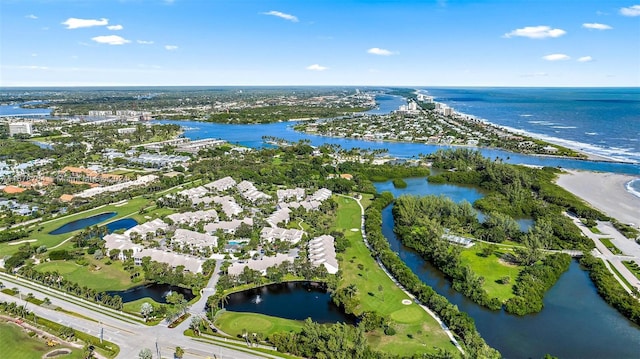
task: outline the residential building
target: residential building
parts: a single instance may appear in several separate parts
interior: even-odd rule
[[[336,256],[334,241],[334,237],[327,235],[323,235],[309,241],[308,246],[308,253],[309,259],[313,265],[318,266],[322,265],[326,268],[328,273],[333,274],[337,273],[339,268]]]
[[[11,122],[13,123],[9,123],[9,134],[10,136],[14,136],[17,134],[25,134],[29,135],[33,134],[32,124],[27,122]]]

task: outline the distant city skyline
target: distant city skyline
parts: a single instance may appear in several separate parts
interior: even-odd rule
[[[0,4],[0,87],[33,86],[295,86],[333,85],[344,86],[607,86],[640,86],[640,5],[639,1],[557,0],[518,1],[490,0],[481,1],[445,0],[422,1],[388,0],[297,1],[219,0],[215,1],[195,0],[3,0]]]

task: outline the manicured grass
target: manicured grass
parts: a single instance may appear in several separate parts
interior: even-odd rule
[[[607,260],[607,261],[609,264],[609,265],[615,274],[621,281],[625,283],[627,287],[631,289],[635,288],[627,279],[627,278],[623,276],[615,266],[611,262]]]
[[[591,232],[595,234],[603,234],[596,228],[598,227],[588,227]]]
[[[487,258],[480,255],[480,245],[476,245],[462,252],[461,257],[463,264],[469,266],[474,273],[485,278],[483,287],[490,297],[496,297],[503,302],[514,296],[512,288],[522,268],[514,265],[509,265],[501,263],[499,259],[504,252],[498,251]],[[496,281],[508,275],[511,279],[508,284],[501,284]]]
[[[81,286],[86,286],[98,291],[124,290],[142,283],[143,282],[132,283],[129,276],[129,273],[124,270],[120,261],[112,261],[112,264],[106,265],[103,261],[99,261],[88,255],[84,255],[90,264],[87,266],[82,266],[75,263],[75,261],[51,261],[40,264],[35,267],[39,272],[52,272],[56,270],[68,280],[76,283]]]
[[[44,340],[36,337],[31,337],[21,328],[13,324],[0,321],[0,348],[2,348],[2,357],[17,359],[41,359],[44,354],[56,349],[65,348],[64,346],[49,347]],[[82,358],[82,350],[74,349],[70,355],[58,356],[55,358],[74,359],[78,359]]]
[[[622,261],[623,265],[629,269],[634,275],[634,276],[640,280],[640,267],[636,262],[632,261]]]
[[[344,253],[339,254],[340,260],[339,265],[344,274],[340,286],[346,286],[354,283],[358,289],[356,296],[359,301],[359,305],[355,310],[357,315],[367,311],[375,311],[386,318],[390,319],[397,332],[394,336],[386,336],[380,329],[367,334],[368,341],[374,349],[397,355],[408,356],[418,353],[430,353],[435,351],[435,347],[442,348],[453,353],[457,351],[437,322],[413,302],[409,305],[402,304],[402,300],[409,298],[382,270],[375,261],[363,241],[360,230],[353,232],[352,228],[360,229],[361,221],[361,215],[360,208],[354,200],[334,195],[334,199],[338,204],[337,217],[334,229],[344,233],[350,244]]]
[[[115,212],[118,214],[108,220],[111,221],[130,216],[138,211],[142,208],[153,204],[153,201],[139,197],[127,201],[125,205],[111,204],[103,207],[95,208],[91,210],[36,224],[28,237],[23,239],[36,239],[37,241],[30,244],[36,246],[44,245],[50,248],[55,246],[67,239],[71,237],[80,230],[68,233],[56,235],[47,234],[67,223],[80,219],[106,212]],[[0,244],[0,256],[10,255],[18,251],[19,245],[13,245],[9,242]],[[97,224],[104,225],[107,221]]]
[[[599,240],[601,241],[603,245],[609,249],[613,254],[618,255],[622,254],[622,251],[619,249],[612,243],[610,238],[600,238]]]
[[[250,333],[262,333],[265,338],[276,332],[288,332],[293,331],[298,332],[302,330],[303,326],[303,322],[253,313],[245,313],[225,311],[218,316],[215,323],[216,327],[220,328],[224,333],[234,336],[241,335],[244,328]]]

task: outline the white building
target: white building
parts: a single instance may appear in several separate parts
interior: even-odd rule
[[[317,237],[309,241],[308,246],[308,251],[309,259],[314,266],[324,265],[328,273],[333,274],[337,273],[338,269],[338,263],[336,257],[334,242],[334,237],[327,235],[322,235],[324,236]]]
[[[276,240],[286,241],[292,244],[296,244],[301,240],[304,234],[304,231],[297,229],[287,229],[275,227],[264,227],[261,231],[260,235],[263,240],[268,242],[272,242]]]
[[[9,123],[9,132],[10,136],[13,136],[17,134],[26,134],[30,135],[33,133],[32,124],[27,122],[12,122],[14,123]]]
[[[204,233],[199,233],[194,231],[183,229],[176,229],[173,237],[172,238],[172,243],[176,243],[181,245],[182,247],[187,246],[200,249],[206,248],[217,247],[218,242],[218,238],[214,236]]]
[[[232,188],[237,184],[235,180],[232,177],[229,176],[222,178],[212,182],[205,185],[203,186],[209,189],[214,189],[219,192],[222,192]]]

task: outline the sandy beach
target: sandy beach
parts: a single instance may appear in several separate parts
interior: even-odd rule
[[[566,170],[567,173],[560,175],[557,181],[557,184],[572,193],[588,202],[595,208],[600,210],[609,216],[615,218],[621,222],[628,224],[633,223],[635,227],[640,226],[640,198],[628,192],[625,188],[625,184],[638,177],[627,175],[608,173],[603,173],[580,171],[572,171]]]

